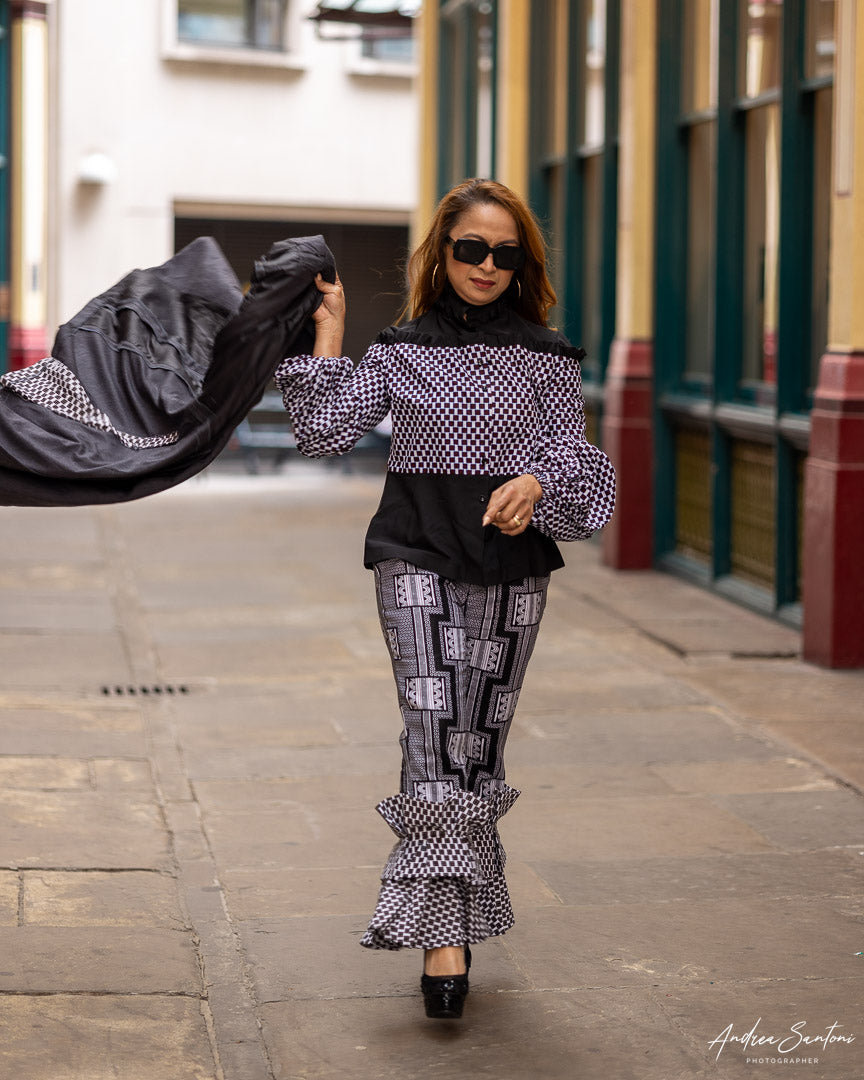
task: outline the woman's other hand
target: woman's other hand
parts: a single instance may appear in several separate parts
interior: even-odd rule
[[[322,295],[322,302],[312,315],[315,325],[315,335],[314,355],[320,357],[341,356],[346,310],[346,305],[343,287],[337,273],[335,283],[326,282],[320,273],[315,277],[315,283]]]
[[[497,488],[491,495],[483,516],[482,522],[484,526],[491,524],[496,526],[505,535],[514,536],[524,532],[530,522],[536,502],[540,499],[543,493],[541,485],[532,474],[524,474],[509,481]]]

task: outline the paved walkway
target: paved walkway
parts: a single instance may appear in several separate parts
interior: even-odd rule
[[[509,744],[509,781],[524,794],[502,825],[517,924],[505,937],[477,947],[466,1017],[462,1023],[429,1022],[421,1014],[418,953],[373,954],[356,945],[375,902],[378,871],[393,839],[372,805],[396,789],[398,718],[368,574],[359,564],[363,529],[377,501],[380,478],[309,465],[254,479],[213,473],[164,495],[124,507],[0,511],[0,1077],[18,1080],[424,1080],[437,1076],[455,1080],[669,1080],[718,1077],[858,1079],[864,1075],[864,673],[825,672],[798,661],[795,633],[666,575],[606,571],[591,543],[567,547]]]

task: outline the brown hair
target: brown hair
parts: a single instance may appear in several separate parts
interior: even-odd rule
[[[408,299],[403,316],[416,318],[430,310],[443,291],[446,280],[445,246],[458,217],[473,206],[485,203],[497,203],[511,214],[516,224],[519,242],[526,252],[526,260],[522,269],[515,274],[505,296],[513,309],[529,321],[546,327],[549,309],[556,303],[556,296],[546,272],[546,247],[539,225],[526,203],[516,192],[493,180],[473,178],[462,182],[444,196],[438,205],[426,235],[408,261]]]

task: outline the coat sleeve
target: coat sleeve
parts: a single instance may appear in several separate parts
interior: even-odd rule
[[[575,358],[557,356],[540,395],[541,429],[533,460],[526,471],[534,475],[543,487],[543,495],[536,505],[531,524],[541,532],[559,541],[585,540],[606,524],[612,516],[615,500],[615,476],[612,464],[604,453],[586,440],[584,408],[579,365]]]
[[[282,395],[284,405],[291,417],[298,448],[305,456],[314,457],[343,454],[349,451],[359,439],[384,419],[390,407],[383,362],[386,347],[378,344],[372,346],[356,369],[348,357],[328,358],[302,356],[285,359],[275,372],[276,385]]]

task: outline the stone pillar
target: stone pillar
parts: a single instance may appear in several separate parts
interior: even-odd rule
[[[811,440],[805,472],[803,575],[803,658],[830,667],[864,667],[864,306],[860,303],[864,290],[864,134],[864,19],[854,0],[838,0],[835,41],[837,49],[834,98],[834,144],[829,317],[829,348],[821,362],[811,419]]]
[[[616,335],[612,345],[604,391],[603,446],[616,468],[618,495],[615,513],[602,535],[604,563],[617,569],[651,568],[654,554],[653,533],[653,422],[654,186],[656,79],[656,0],[621,0],[620,137],[618,200],[618,278],[616,300]]]
[[[42,0],[12,0],[10,5],[11,25],[11,104],[10,202],[11,206],[9,367],[14,370],[38,361],[47,355],[47,194],[48,110],[46,2]]]
[[[496,179],[527,197],[529,182],[528,147],[529,91],[530,83],[530,5],[523,0],[500,0],[498,7],[498,60],[497,69],[498,123],[498,162]]]

